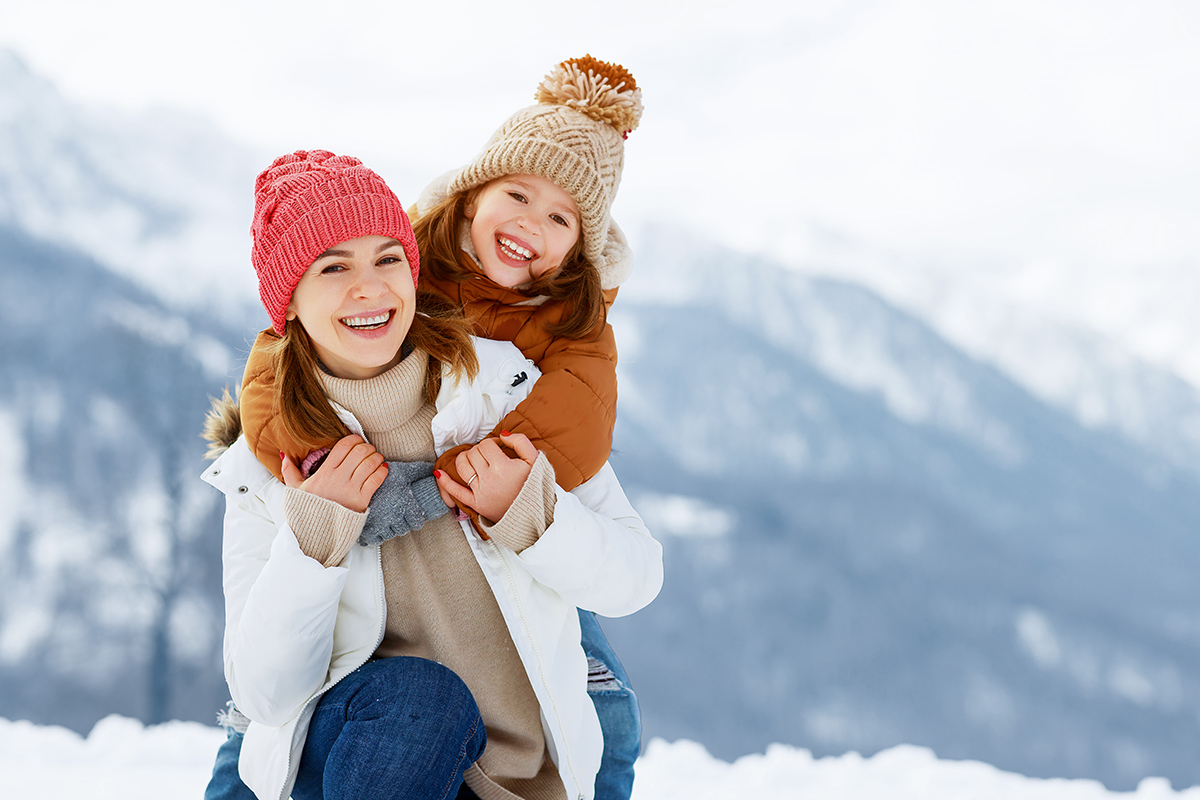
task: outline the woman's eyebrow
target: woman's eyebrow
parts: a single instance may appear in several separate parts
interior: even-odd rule
[[[352,257],[353,253],[348,250],[334,248],[330,248],[319,255],[313,260],[318,260],[328,257],[338,257],[345,258]],[[392,238],[384,242],[377,247],[376,254],[394,246],[403,246],[399,240]]]

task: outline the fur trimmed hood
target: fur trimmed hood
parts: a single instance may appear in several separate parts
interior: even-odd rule
[[[210,409],[206,415],[201,437],[209,443],[205,455],[207,460],[214,460],[224,453],[237,439],[242,433],[240,409],[237,401],[226,387],[219,398],[212,398]]]

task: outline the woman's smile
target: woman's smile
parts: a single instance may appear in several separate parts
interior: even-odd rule
[[[371,331],[380,329],[386,325],[391,319],[394,311],[388,311],[376,314],[342,318],[342,324],[356,331]]]

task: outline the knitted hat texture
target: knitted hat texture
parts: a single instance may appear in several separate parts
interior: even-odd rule
[[[320,254],[336,244],[362,236],[377,235],[394,238],[402,244],[416,285],[419,272],[419,255],[410,222],[399,200],[378,175],[364,166],[359,159],[311,149],[280,156],[255,181],[255,208],[251,231],[253,241],[251,259],[258,276],[260,296],[276,332],[282,336],[293,291],[307,269]]]
[[[641,92],[630,73],[622,66],[598,60],[590,56],[561,62],[543,80],[535,94],[538,104],[518,111],[494,133],[480,154],[450,179],[449,192],[455,193],[473,188],[505,175],[532,174],[551,180],[570,194],[579,206],[584,242],[584,253],[588,260],[603,272],[611,222],[610,210],[620,182],[624,163],[624,139],[638,126],[642,112]]]

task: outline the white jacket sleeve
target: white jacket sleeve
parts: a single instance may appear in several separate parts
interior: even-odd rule
[[[302,552],[283,512],[283,486],[261,466],[240,438],[204,475],[225,493],[227,501],[223,543],[224,585],[226,604],[226,628],[224,644],[225,673],[233,700],[248,718],[269,726],[280,726],[295,716],[326,681],[332,655],[334,626],[348,570],[343,567],[325,568]]]
[[[662,547],[651,535],[625,495],[610,465],[606,464],[593,478],[569,493],[556,486],[554,520],[535,544],[513,555],[537,581],[557,592],[568,603],[610,617],[624,616],[643,608],[657,596],[663,581]]]

